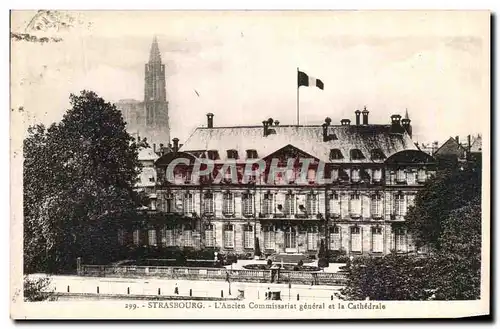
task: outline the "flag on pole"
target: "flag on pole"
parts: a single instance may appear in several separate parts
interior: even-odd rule
[[[301,71],[298,71],[298,87],[303,86],[315,86],[322,90],[324,90],[324,85],[322,81],[311,76],[309,76],[305,73]]]

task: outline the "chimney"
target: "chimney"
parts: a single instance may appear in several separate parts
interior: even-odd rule
[[[363,125],[368,125],[368,118],[369,112],[366,108],[366,107],[365,105],[363,112],[362,110],[363,120]]]
[[[459,136],[456,136],[455,139],[458,144],[460,144]]]
[[[179,139],[177,138],[173,138],[173,151],[176,152],[177,152],[179,148],[178,141],[179,143]]]
[[[157,144],[153,143],[153,152],[156,153],[156,145]]]
[[[323,131],[323,141],[325,142],[329,140],[328,135],[328,127],[330,126],[331,120],[328,116],[327,118],[326,116],[325,121],[322,125]]]
[[[350,119],[342,119],[341,121],[341,125],[344,126],[349,126],[350,124]]]
[[[391,124],[390,133],[400,134],[404,133],[404,129],[401,125],[401,115],[397,114],[393,114],[392,116],[391,114]]]
[[[207,127],[209,128],[213,128],[213,120],[214,114],[212,113],[207,113]]]
[[[406,131],[410,137],[411,139],[412,137],[412,133],[411,120],[409,118],[405,118],[401,120],[402,126]]]
[[[267,124],[268,126],[268,122],[269,121],[265,120],[263,122],[262,120],[263,126],[263,136],[266,137],[267,135],[268,128]]]
[[[356,125],[359,126],[360,124],[360,116],[361,112],[360,110],[356,110],[355,112],[356,120]]]

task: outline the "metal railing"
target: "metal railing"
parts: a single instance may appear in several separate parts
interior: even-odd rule
[[[322,285],[341,285],[345,283],[347,277],[342,273],[291,271],[282,270],[273,272],[273,270],[260,270],[238,269],[233,270],[222,268],[175,267],[161,266],[133,266],[111,265],[81,265],[79,271],[78,275],[84,276],[105,277],[143,277],[147,276],[174,279],[205,280],[224,281],[228,279],[234,282],[265,282]]]

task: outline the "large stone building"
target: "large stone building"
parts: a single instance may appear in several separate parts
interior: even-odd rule
[[[208,114],[207,127],[198,127],[180,148],[176,138],[173,142],[173,152],[165,154],[155,161],[157,180],[151,208],[155,212],[163,215],[164,219],[133,230],[130,242],[139,245],[148,245],[160,248],[173,246],[198,248],[217,247],[223,252],[253,253],[257,238],[263,254],[292,253],[317,254],[322,241],[331,250],[342,250],[351,255],[371,254],[380,255],[393,251],[402,252],[415,251],[415,247],[405,228],[405,217],[418,191],[435,172],[434,158],[419,150],[411,138],[411,120],[392,114],[389,124],[369,124],[369,111],[355,111],[356,119],[352,125],[350,119],[342,119],[340,125],[332,124],[328,117],[323,125],[302,126],[282,125],[270,118],[258,126],[214,127],[214,114]],[[210,175],[197,181],[191,173],[200,159],[211,160],[215,167]],[[251,175],[247,181],[243,179],[245,165],[264,161],[266,170],[260,175]],[[298,157],[312,159],[303,180],[298,178],[300,165],[295,161]],[[175,172],[167,172],[168,165],[181,158],[188,159],[187,163],[175,166]],[[273,160],[285,169],[269,179]],[[237,176],[232,176],[223,170],[229,164],[237,167]],[[323,169],[328,183],[320,182],[316,178]],[[215,179],[219,172],[224,178],[219,182]]]
[[[145,65],[145,77],[144,100],[140,101],[131,99],[127,99],[121,100],[116,103],[117,108],[121,110],[122,114],[127,125],[127,129],[131,134],[147,139],[150,144],[163,144],[167,145],[170,139],[170,134],[168,110],[168,103],[166,95],[166,79],[165,66],[162,62],[161,55],[156,37],[155,37],[152,44],[149,57],[149,61]]]

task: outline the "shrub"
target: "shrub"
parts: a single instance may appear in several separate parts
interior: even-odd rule
[[[47,301],[53,301],[57,299],[54,295],[55,288],[50,288],[51,279],[47,277],[37,278],[31,278],[27,276],[24,276],[23,290],[24,300],[26,302],[33,302],[49,300]]]

